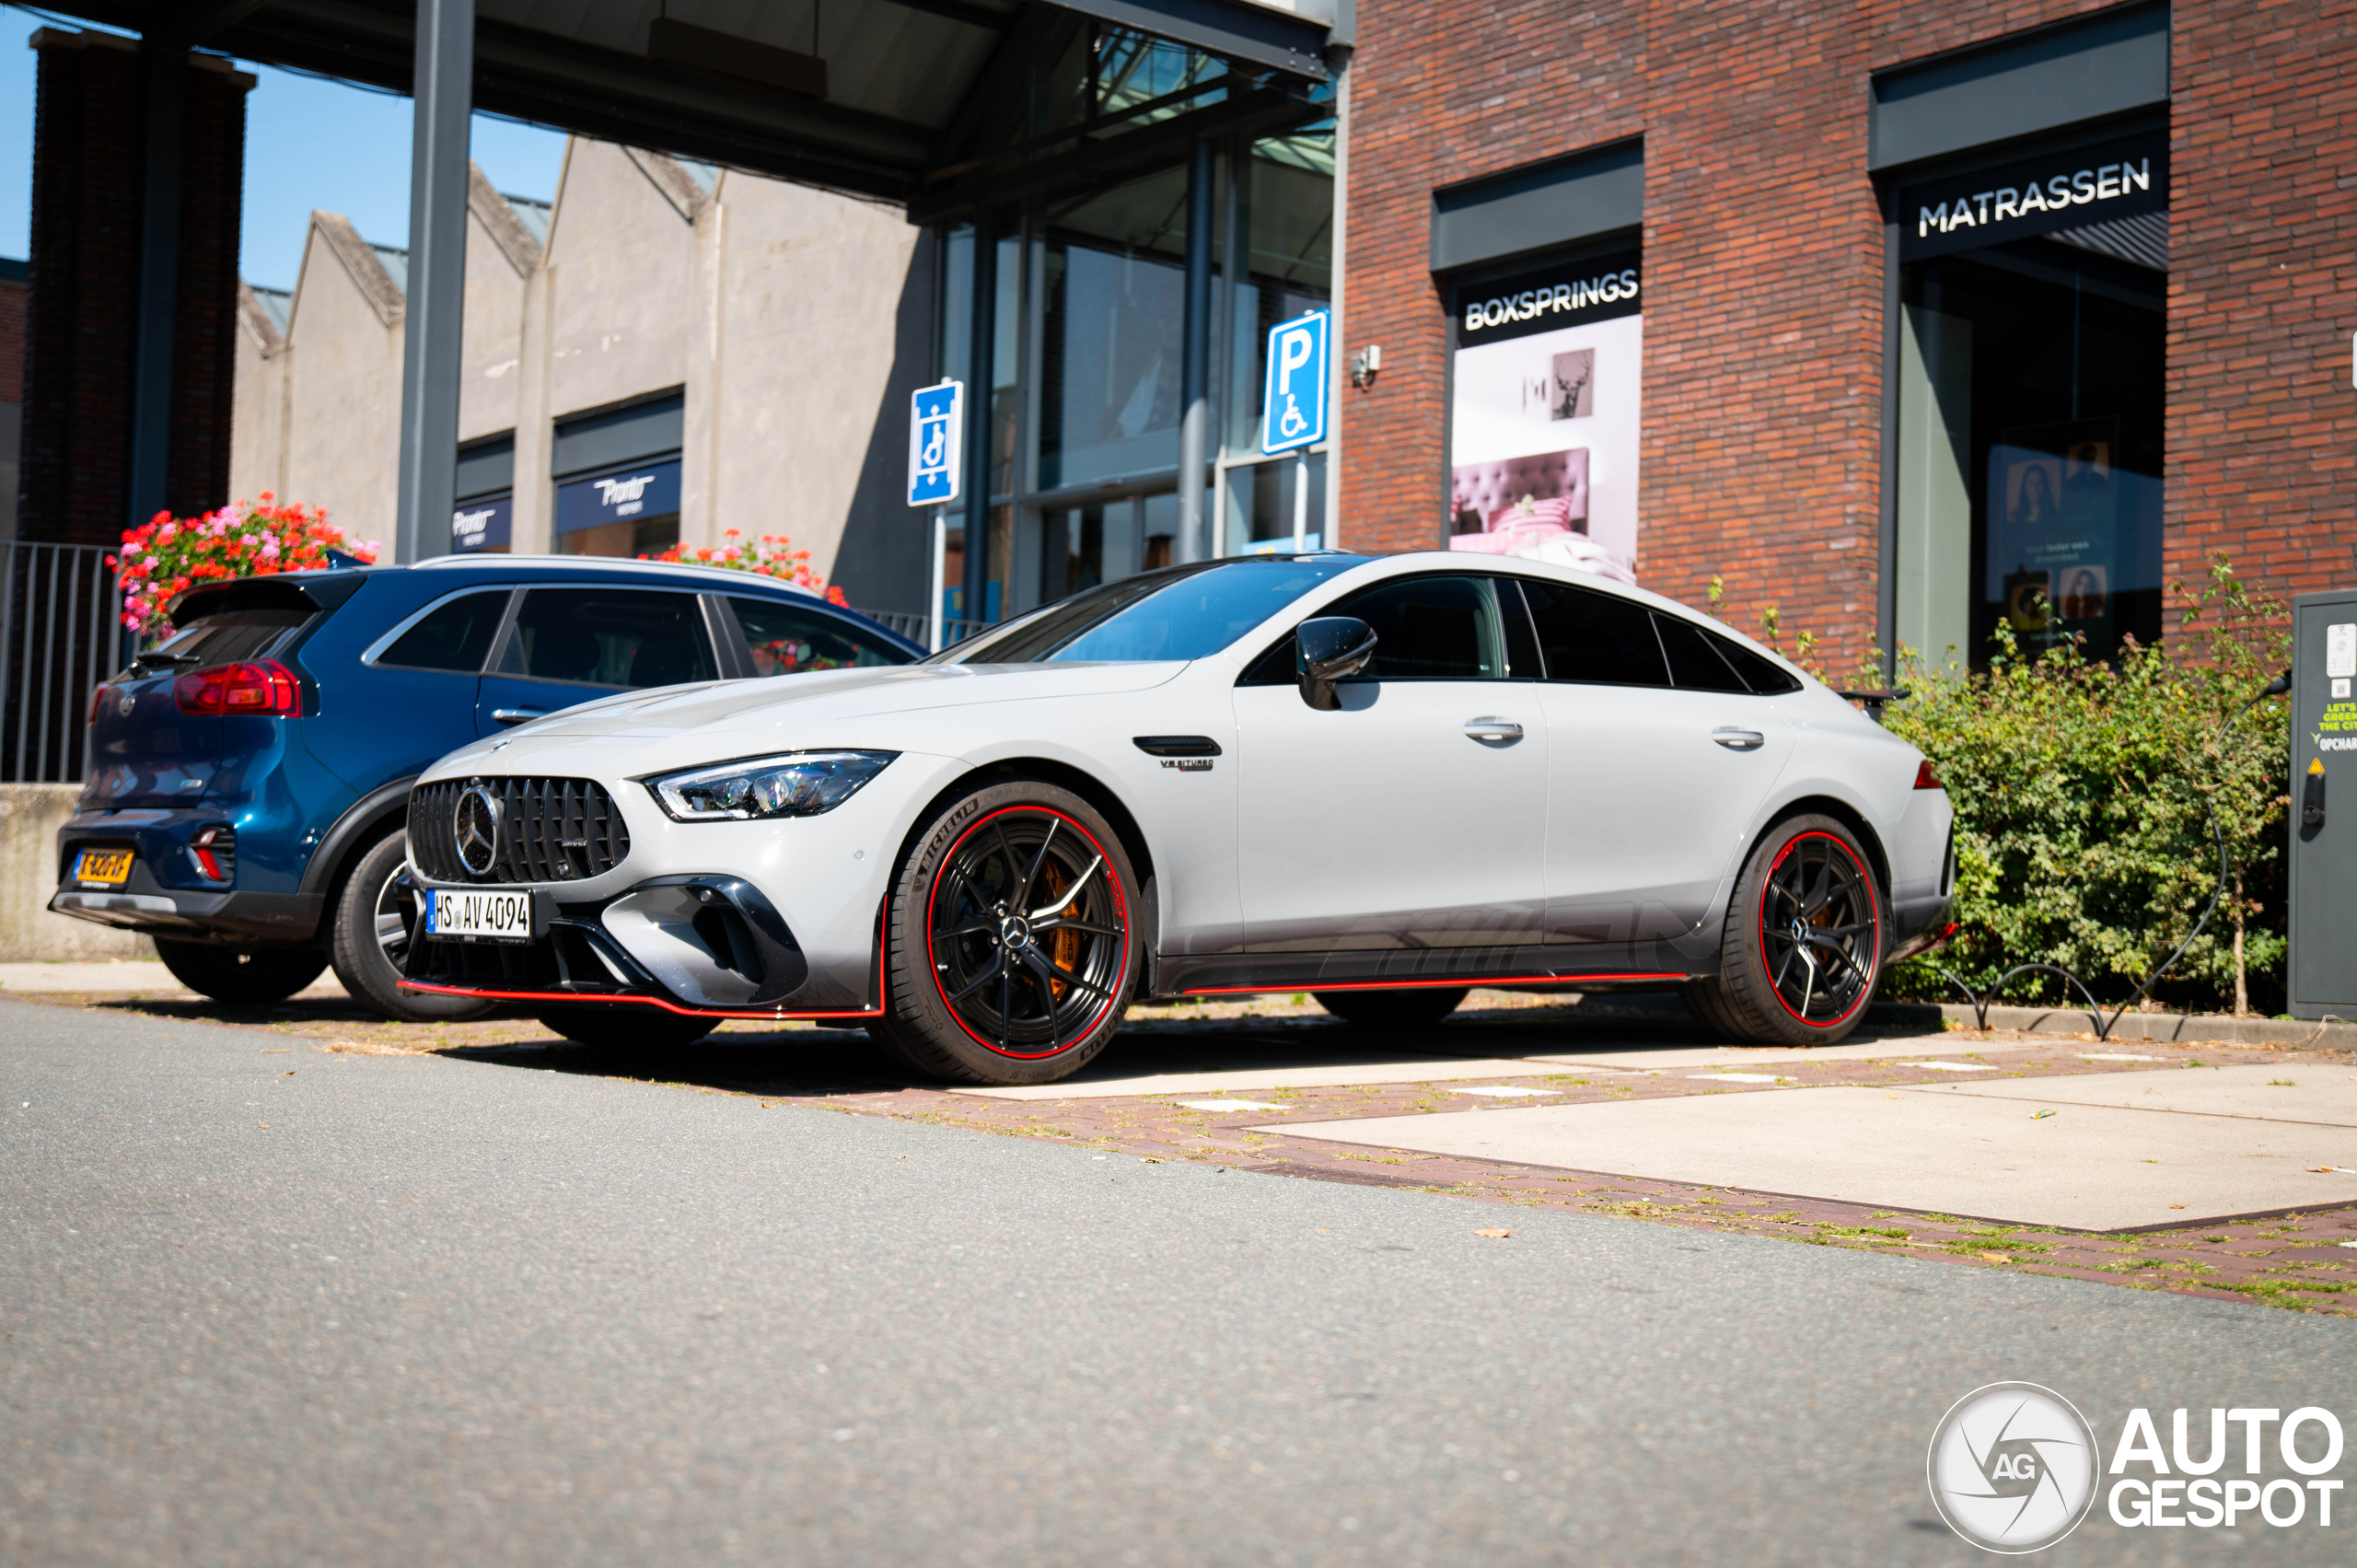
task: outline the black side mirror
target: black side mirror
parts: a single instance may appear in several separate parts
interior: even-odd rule
[[[1362,670],[1373,656],[1378,638],[1367,622],[1353,617],[1317,617],[1300,623],[1295,632],[1297,679],[1303,700],[1315,710],[1334,711],[1341,707],[1335,683]]]

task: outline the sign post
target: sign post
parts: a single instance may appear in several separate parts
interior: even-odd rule
[[[1265,356],[1267,366],[1261,450],[1265,456],[1295,451],[1294,548],[1297,552],[1307,549],[1308,448],[1326,438],[1329,390],[1330,313],[1320,308],[1270,328]]]
[[[911,393],[908,505],[934,507],[929,578],[927,637],[929,651],[937,652],[943,647],[946,509],[959,498],[962,478],[963,384],[954,378],[918,389]]]

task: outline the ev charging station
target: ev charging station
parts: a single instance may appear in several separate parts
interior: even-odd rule
[[[2293,1017],[2357,1019],[2357,588],[2294,596],[2292,709],[2290,719],[2290,790],[2288,1005]]]

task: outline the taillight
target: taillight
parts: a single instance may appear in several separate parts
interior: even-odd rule
[[[301,687],[290,669],[273,661],[221,665],[182,675],[175,679],[174,693],[179,709],[182,714],[214,715],[303,715]]]
[[[1913,787],[1917,789],[1943,789],[1944,785],[1936,774],[1930,761],[1926,760],[1921,762]]]
[[[190,849],[202,873],[210,879],[219,882],[228,882],[234,880],[237,834],[234,829],[226,826],[214,826],[203,829],[191,841]]]
[[[109,689],[107,685],[101,684],[94,688],[86,718],[86,726],[94,728],[98,719],[100,704],[107,695]]]

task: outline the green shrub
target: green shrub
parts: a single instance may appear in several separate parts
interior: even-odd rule
[[[2247,1011],[2253,988],[2270,1001],[2281,994],[2285,957],[2282,865],[2287,819],[2285,703],[2260,701],[2222,738],[2221,727],[2290,662],[2286,606],[2245,586],[2219,557],[2204,587],[2172,587],[2179,625],[2161,647],[2127,646],[2108,663],[2069,645],[2027,656],[2001,624],[1987,669],[1975,671],[1901,648],[1899,685],[1914,694],[1885,708],[1887,726],[1925,752],[1956,807],[1956,937],[1943,953],[1897,965],[1885,980],[1886,995],[1955,999],[1942,967],[1982,991],[2015,964],[2042,960],[2074,971],[2104,1000],[2123,1001],[2182,941],[2217,886],[2218,857],[2206,808],[2214,805],[2228,862],[2226,893],[2209,926],[2155,990],[2177,1005]],[[2013,981],[2004,1001],[2065,1001],[2060,980],[2036,973]]]

